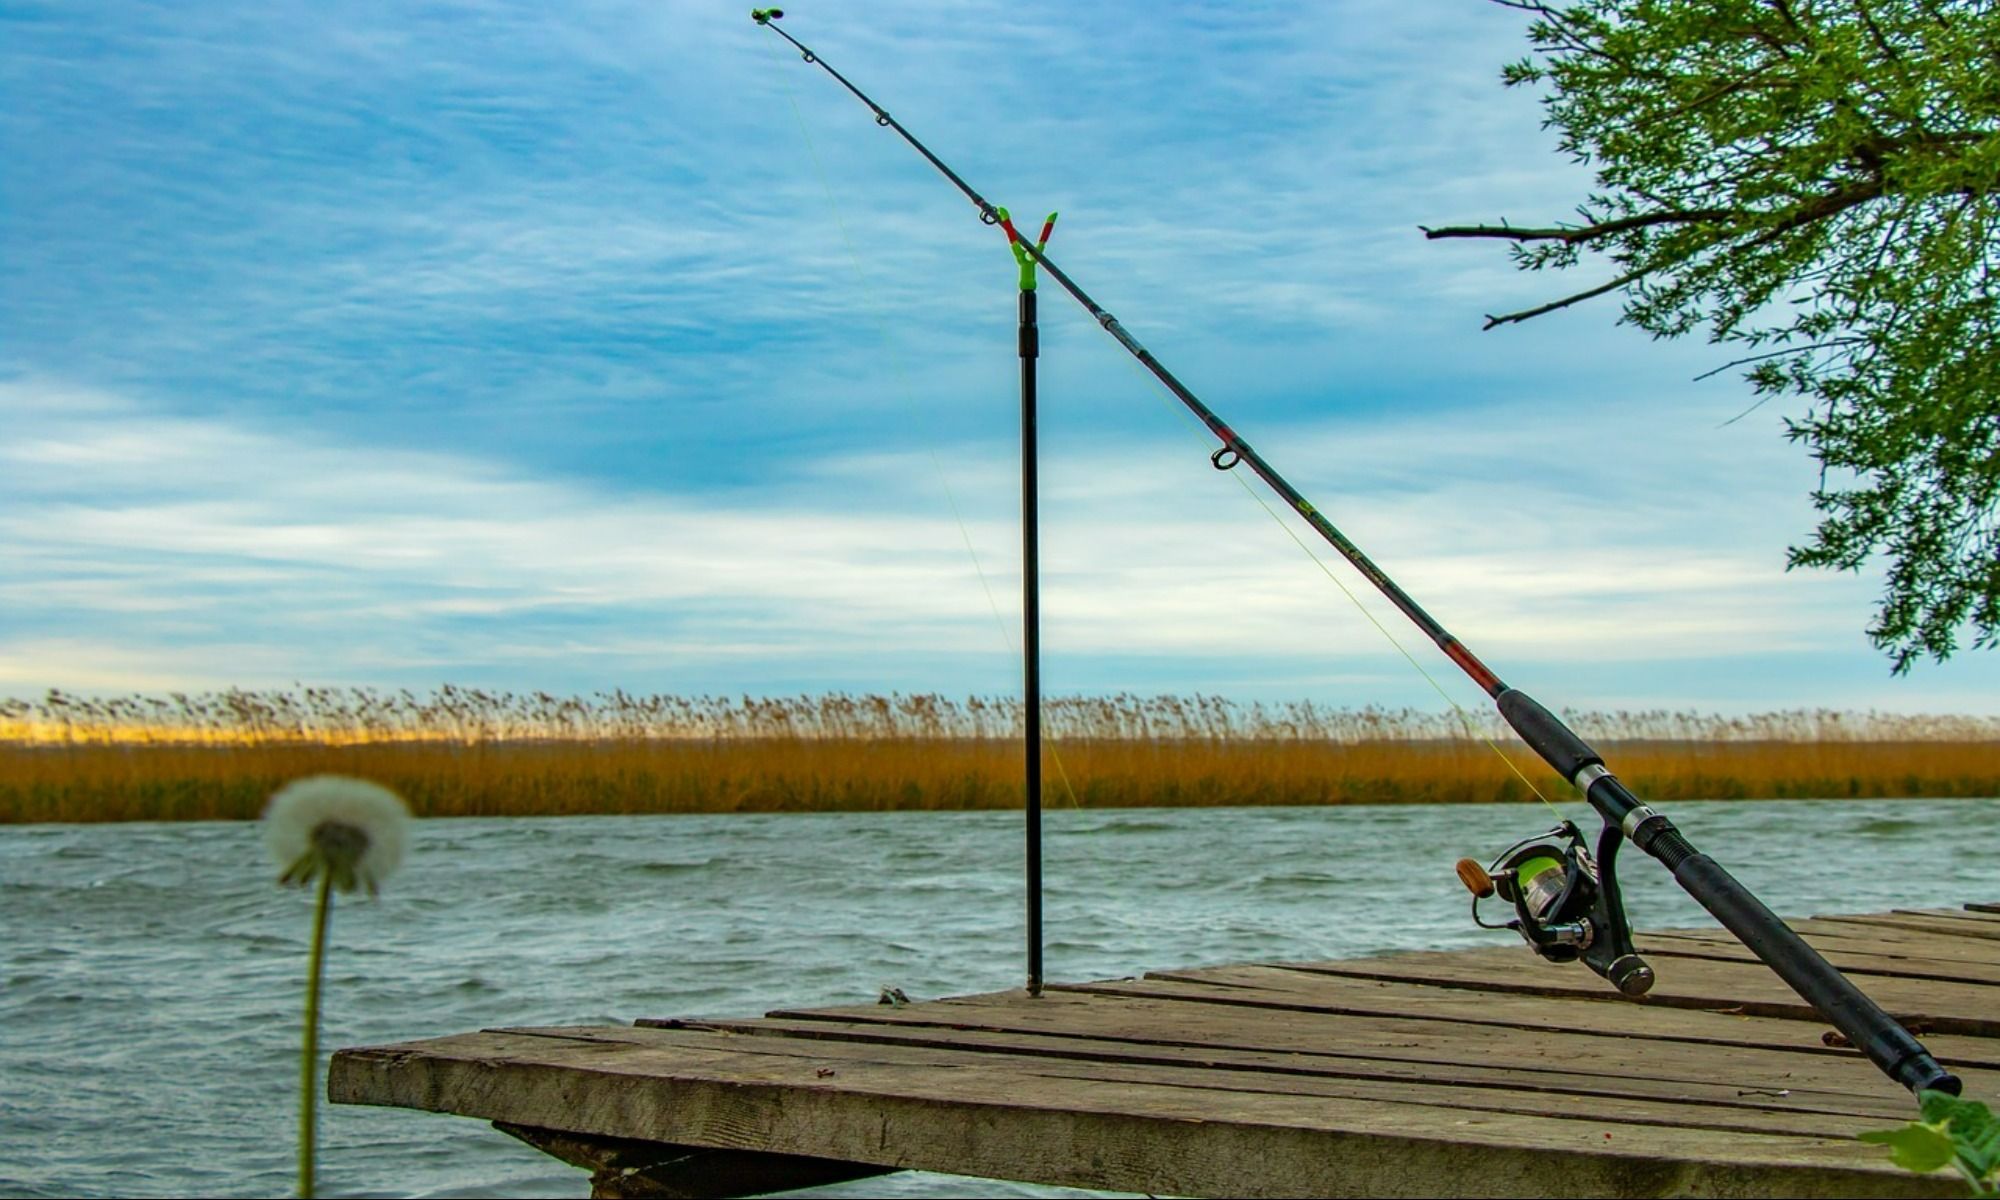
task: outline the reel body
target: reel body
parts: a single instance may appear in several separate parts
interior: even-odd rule
[[[1457,874],[1473,895],[1473,918],[1480,927],[1515,930],[1541,958],[1558,963],[1581,961],[1629,997],[1643,995],[1654,983],[1654,971],[1634,950],[1614,870],[1617,850],[1623,839],[1618,828],[1606,823],[1593,856],[1580,829],[1566,820],[1549,832],[1516,842],[1483,867],[1474,859],[1460,859]],[[1494,896],[1514,906],[1515,918],[1498,924],[1482,919],[1479,901]]]

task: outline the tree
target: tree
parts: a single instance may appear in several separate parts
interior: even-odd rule
[[[1425,229],[1427,237],[1507,240],[1522,269],[1556,271],[1607,258],[1610,280],[1527,310],[1488,317],[1486,328],[1522,321],[1608,293],[1624,294],[1623,320],[1664,339],[1705,328],[1712,342],[1730,346],[1760,402],[1787,396],[1803,408],[1785,427],[1820,463],[1813,540],[1790,551],[1789,566],[1854,570],[1879,553],[1887,564],[1887,583],[1868,635],[1902,673],[1920,656],[1947,659],[1966,628],[1976,649],[2000,644],[2000,322],[1993,268],[2000,243],[2000,9],[1996,0],[1585,0],[1569,5],[1492,0],[1531,15],[1532,55],[1503,69],[1506,85],[1545,87],[1546,126],[1560,132],[1560,149],[1595,169],[1596,184],[1571,221],[1530,229],[1507,224]]]

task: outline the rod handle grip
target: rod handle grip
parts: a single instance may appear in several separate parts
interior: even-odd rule
[[[1959,1095],[1962,1081],[1941,1066],[1919,1041],[1759,901],[1752,893],[1707,855],[1694,851],[1673,867],[1674,880],[1886,1074],[1913,1091],[1932,1089]],[[1674,830],[1670,839],[1686,847],[1685,839]]]
[[[1566,780],[1573,781],[1584,767],[1604,762],[1602,757],[1560,719],[1532,698],[1519,690],[1508,688],[1496,698],[1496,704],[1503,717],[1525,742]]]

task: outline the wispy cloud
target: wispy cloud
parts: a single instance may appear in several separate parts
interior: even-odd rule
[[[806,463],[788,487],[734,503],[538,476],[464,454],[385,450],[293,428],[166,414],[102,394],[21,382],[0,387],[0,414],[13,434],[0,451],[0,552],[15,568],[1,588],[0,681],[19,687],[205,685],[322,680],[411,684],[456,679],[549,686],[780,690],[816,686],[1010,690],[1019,575],[1010,460],[950,447],[950,502],[930,454],[897,452]],[[1824,654],[1849,640],[1854,588],[1832,579],[1782,576],[1770,551],[1780,523],[1704,526],[1703,512],[1782,510],[1793,489],[1751,439],[1734,439],[1690,473],[1681,447],[1616,463],[1573,459],[1568,441],[1533,443],[1515,414],[1499,412],[1441,435],[1419,419],[1276,430],[1280,456],[1311,466],[1322,505],[1492,660],[1560,676],[1576,665],[1618,665],[1643,696],[1648,663],[1696,656]],[[1050,680],[1067,691],[1150,686],[1210,689],[1266,671],[1257,695],[1304,691],[1348,702],[1424,699],[1423,684],[1249,498],[1177,440],[1053,455],[1045,465],[1045,613]],[[1672,472],[1693,524],[1646,517],[1642,497]],[[1570,412],[1563,428],[1588,438],[1593,418]],[[1599,413],[1595,421],[1626,430],[1644,417]]]

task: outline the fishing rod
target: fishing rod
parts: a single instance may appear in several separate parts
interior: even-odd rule
[[[1021,252],[1073,297],[1112,337],[1195,415],[1222,444],[1209,457],[1218,471],[1246,465],[1493,700],[1502,718],[1536,753],[1579,791],[1603,821],[1592,852],[1582,831],[1567,820],[1546,834],[1517,843],[1487,865],[1463,858],[1456,870],[1473,897],[1474,920],[1483,926],[1515,930],[1540,957],[1555,962],[1581,961],[1626,996],[1643,996],[1655,982],[1655,972],[1635,950],[1616,874],[1617,851],[1627,840],[1660,861],[1682,888],[1890,1078],[1913,1091],[1936,1090],[1958,1095],[1962,1085],[1900,1023],[1877,1005],[1713,859],[1696,849],[1669,819],[1650,808],[1612,773],[1594,748],[1536,700],[1506,684],[1422,607],[1048,256],[1021,237]],[[1003,225],[1005,216],[883,108],[810,48],[775,24],[782,10],[753,9],[752,20],[784,39],[865,105],[879,125],[895,132],[971,201],[985,224]],[[1479,917],[1479,901],[1493,895],[1514,905],[1515,918],[1494,927]]]

